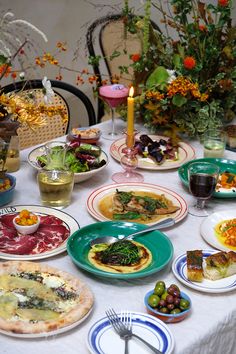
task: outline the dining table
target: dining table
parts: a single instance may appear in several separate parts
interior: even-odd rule
[[[146,277],[131,279],[121,279],[101,277],[86,271],[77,266],[72,260],[66,251],[53,257],[37,260],[42,264],[47,264],[69,273],[85,282],[90,288],[94,295],[94,306],[88,317],[76,327],[61,334],[47,335],[41,338],[21,338],[8,335],[0,334],[0,354],[16,354],[86,354],[90,352],[87,343],[88,331],[94,323],[105,316],[105,311],[111,307],[118,311],[127,310],[142,313],[146,313],[144,302],[145,294],[154,288],[156,282],[162,280],[167,284],[176,284],[191,298],[192,306],[190,315],[181,322],[166,324],[174,337],[174,345],[173,354],[232,354],[236,352],[236,338],[235,334],[236,322],[236,293],[235,288],[231,291],[216,293],[203,292],[187,286],[179,281],[172,272],[171,264],[174,259],[188,250],[205,249],[215,249],[202,238],[199,227],[205,218],[193,216],[189,214],[173,226],[161,231],[169,238],[173,246],[174,252],[172,261],[162,269]],[[70,205],[63,210],[77,220],[80,228],[100,222],[89,213],[87,207],[88,196],[96,189],[114,183],[111,177],[113,173],[122,171],[121,164],[110,155],[111,140],[105,140],[102,135],[98,143],[108,156],[109,160],[108,165],[98,174],[83,182],[75,184]],[[13,205],[41,205],[39,189],[37,182],[37,170],[28,163],[28,155],[35,146],[21,151],[21,165],[19,170],[13,174],[17,178],[14,200],[3,208]],[[178,168],[165,170],[156,170],[138,169],[144,178],[144,182],[166,188],[181,196],[189,206],[195,199],[182,183],[178,175]],[[213,206],[215,211],[231,210],[235,209],[235,198],[213,198],[210,202]],[[185,141],[192,146],[195,151],[195,158],[203,158],[203,147],[198,139],[183,137]],[[224,157],[235,161],[236,154],[232,151],[226,150]],[[105,121],[95,126],[102,131],[110,125],[110,121]],[[116,129],[124,128],[125,124],[122,120],[116,119]],[[137,125],[137,130],[142,133],[148,131],[141,125]],[[66,141],[64,136],[56,140]],[[109,353],[104,354],[113,354],[112,345]],[[147,354],[152,352],[147,349]],[[119,353],[123,354],[123,348]]]

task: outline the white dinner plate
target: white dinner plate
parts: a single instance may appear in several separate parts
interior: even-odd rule
[[[236,209],[232,209],[230,210],[218,211],[208,216],[202,223],[200,228],[200,232],[204,240],[212,246],[219,250],[226,251],[232,250],[236,251],[236,247],[232,247],[222,244],[218,239],[215,233],[214,229],[217,224],[225,220],[236,218]]]
[[[183,164],[195,158],[195,152],[192,146],[184,142],[179,142],[179,148],[178,150],[179,156],[178,160],[174,161],[169,160],[165,161],[161,164],[155,163],[150,157],[144,158],[138,155],[137,154],[138,162],[138,168],[142,169],[157,170],[166,170],[178,168]],[[121,152],[126,146],[124,137],[113,142],[110,147],[110,153],[112,157],[116,160],[120,162],[122,156],[125,155]],[[153,140],[160,140],[161,138],[166,140],[168,138],[163,136],[153,135],[147,135]]]
[[[184,284],[189,287],[193,289],[197,290],[201,292],[212,293],[223,293],[231,291],[236,289],[236,274],[229,277],[217,280],[213,280],[205,279],[201,282],[194,282],[190,281],[187,277],[187,258],[186,260],[187,254],[185,253],[175,259],[172,264],[172,270],[177,279]],[[203,259],[217,252],[218,251],[212,250],[203,250]]]
[[[87,208],[90,214],[96,219],[100,221],[106,221],[110,220],[102,214],[99,209],[99,203],[104,197],[115,193],[117,189],[120,191],[136,191],[141,192],[139,191],[158,194],[164,194],[166,198],[167,198],[173,202],[173,205],[177,206],[181,208],[174,213],[165,215],[159,219],[165,219],[169,217],[173,217],[176,223],[183,219],[187,215],[188,211],[187,204],[185,200],[178,194],[173,191],[163,187],[157,185],[145,183],[122,183],[120,184],[114,184],[106,185],[93,191],[89,196],[87,202]],[[152,222],[146,224],[150,225],[155,224],[157,221]]]
[[[51,215],[56,217],[63,221],[63,225],[69,230],[69,234],[68,238],[76,231],[80,228],[78,222],[71,216],[63,211],[48,207],[44,207],[39,205],[18,205],[14,206],[9,206],[0,209],[0,215],[11,214],[19,212],[24,209],[26,209],[38,215]],[[37,260],[46,258],[54,256],[63,252],[66,250],[67,238],[60,246],[52,250],[43,253],[26,255],[18,255],[0,252],[0,259],[11,260]]]
[[[132,329],[134,333],[140,336],[164,354],[169,354],[173,351],[174,345],[174,339],[172,334],[166,324],[160,320],[150,315],[137,312],[131,312],[132,320]],[[119,354],[124,353],[124,349],[125,345],[123,340],[115,333],[106,316],[96,322],[89,330],[87,341],[88,347],[92,354]],[[135,338],[132,338],[129,342],[129,349],[130,353],[141,354],[151,353],[151,350],[146,347],[142,342]],[[122,317],[119,313],[118,317]]]

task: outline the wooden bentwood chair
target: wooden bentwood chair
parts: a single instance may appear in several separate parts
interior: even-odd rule
[[[116,14],[102,17],[93,22],[89,27],[86,36],[86,40],[88,51],[90,56],[94,57],[100,54],[103,60],[98,63],[95,61],[93,65],[93,69],[94,73],[98,79],[98,86],[101,86],[102,79],[105,79],[104,74],[109,78],[110,83],[112,83],[112,79],[120,72],[119,67],[122,66],[127,66],[131,64],[131,59],[129,59],[129,55],[136,53],[141,53],[142,49],[140,38],[135,34],[127,33],[126,38],[124,38],[124,33],[125,29],[123,20],[125,15],[121,14]],[[98,99],[97,114],[97,120],[99,123],[104,114],[104,104],[102,100]],[[129,85],[132,81],[132,73],[131,70],[129,74],[122,74],[122,79],[118,82],[125,85]],[[116,50],[121,54],[119,56],[110,60],[109,59]],[[154,30],[160,32],[159,26],[152,21],[152,26]]]
[[[79,100],[79,115],[82,116],[86,111],[88,124],[90,126],[96,123],[96,115],[92,104],[89,98],[80,90],[76,87],[65,82],[54,80],[50,80],[53,89],[55,94],[53,100],[52,105],[59,105],[63,107],[68,118],[68,121],[64,123],[59,115],[57,115],[47,118],[47,124],[44,126],[39,128],[35,131],[21,127],[17,130],[20,142],[20,147],[21,149],[45,142],[64,135],[67,134],[70,128],[71,116],[70,108],[68,103],[70,99],[68,93],[74,95],[71,97],[76,98],[76,104]],[[22,90],[27,96],[31,93],[38,102],[43,102],[42,81],[40,80],[30,80],[28,81],[22,81],[7,85],[1,89],[2,93],[16,92]],[[78,127],[80,123],[80,117],[78,117]],[[54,90],[54,88],[59,89],[60,93]]]

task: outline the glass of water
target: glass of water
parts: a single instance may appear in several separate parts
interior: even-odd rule
[[[210,129],[204,133],[204,157],[218,158],[222,158],[224,156],[226,141],[226,136],[224,131],[220,129]]]

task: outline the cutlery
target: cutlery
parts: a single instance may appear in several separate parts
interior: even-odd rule
[[[142,342],[154,352],[152,353],[159,354],[164,354],[159,350],[157,349],[149,343],[139,336],[132,332],[132,320],[131,316],[126,315],[125,317],[124,315],[126,326],[123,322],[118,316],[114,310],[115,309],[110,309],[105,312],[108,319],[115,331],[120,337],[121,339],[125,340],[125,354],[128,354],[128,340],[134,337],[138,339]]]
[[[173,226],[175,224],[175,220],[172,218],[168,218],[144,229],[131,234],[126,236],[122,238],[117,238],[112,236],[108,236],[100,237],[94,239],[90,241],[90,245],[91,247],[97,244],[105,243],[107,244],[111,244],[121,240],[123,241],[126,240],[131,240],[135,237],[142,234],[152,231],[161,229],[167,227]]]

